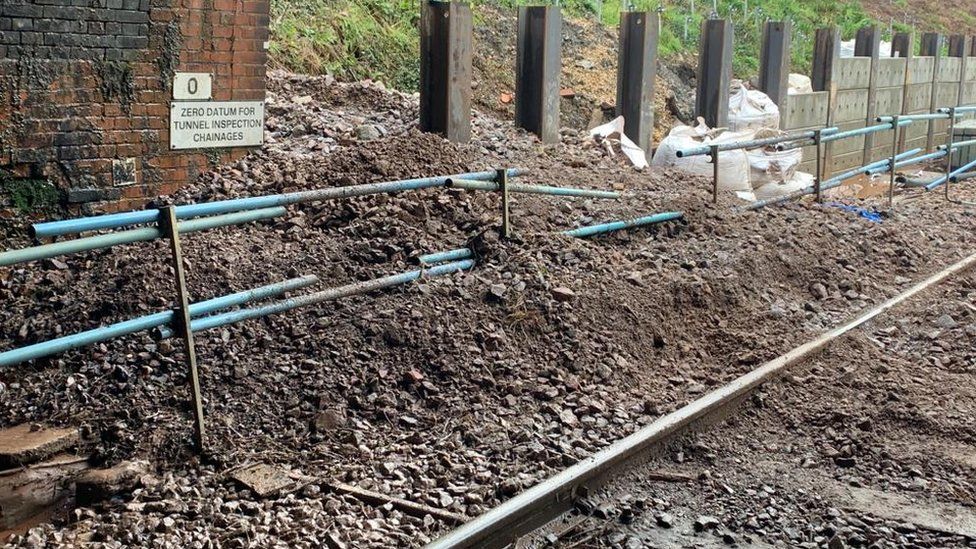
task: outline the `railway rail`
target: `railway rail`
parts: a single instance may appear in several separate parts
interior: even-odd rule
[[[576,500],[589,494],[694,428],[726,416],[757,389],[850,332],[932,287],[969,270],[976,264],[975,252],[851,320],[787,352],[656,421],[588,458],[568,468],[428,544],[427,549],[502,548],[547,524],[572,508]]]

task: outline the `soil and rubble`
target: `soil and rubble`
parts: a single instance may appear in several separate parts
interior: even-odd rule
[[[558,541],[567,546],[586,538],[584,545],[607,547],[727,546],[863,547],[976,547],[976,432],[972,420],[976,398],[976,347],[976,273],[937,286],[832,344],[824,353],[762,389],[723,425],[689,436],[659,457],[620,478],[562,522]],[[656,482],[662,471],[687,483]],[[594,518],[581,519],[581,510]]]
[[[150,464],[135,488],[97,504],[81,507],[11,538],[11,544],[30,547],[96,542],[104,546],[417,546],[451,526],[432,517],[407,514],[393,504],[373,506],[333,488],[339,482],[462,516],[475,516],[536,482],[874,303],[878,303],[975,247],[976,217],[931,195],[903,201],[878,224],[829,205],[805,203],[733,215],[731,196],[712,206],[709,181],[670,172],[640,173],[574,128],[562,130],[562,143],[547,146],[490,113],[475,113],[472,143],[460,146],[416,130],[417,99],[372,83],[339,84],[330,78],[275,73],[270,78],[266,146],[239,162],[217,169],[169,200],[183,203],[504,167],[528,167],[526,182],[620,190],[620,201],[515,195],[512,210],[515,239],[498,240],[499,198],[496,194],[438,189],[292,206],[286,218],[191,235],[183,240],[189,283],[195,301],[302,275],[317,274],[324,288],[413,269],[416,255],[471,245],[478,256],[474,270],[202,333],[196,338],[208,424],[208,452],[202,459],[191,452],[187,378],[178,345],[139,334],[0,371],[0,427],[28,422],[82,428],[80,451],[102,468],[140,459]],[[166,242],[154,242],[0,269],[0,348],[7,349],[166,309],[173,301]],[[684,221],[585,240],[559,236],[559,229],[669,210],[684,211]],[[235,478],[235,472],[264,463],[294,481],[261,498]],[[9,227],[6,249],[27,245],[25,225]]]

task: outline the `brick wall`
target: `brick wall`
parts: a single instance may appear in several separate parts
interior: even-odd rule
[[[246,149],[169,152],[169,105],[174,71],[213,73],[213,100],[263,100],[265,96],[265,43],[268,39],[269,0],[0,0],[0,166],[22,177],[47,177],[62,190],[67,202],[86,211],[108,211],[138,207],[156,195],[171,193],[210,165],[239,158]]]

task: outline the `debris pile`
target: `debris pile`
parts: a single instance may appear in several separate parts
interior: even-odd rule
[[[81,427],[83,452],[100,468],[145,459],[154,480],[71,513],[71,520],[38,526],[14,540],[15,544],[104,542],[195,544],[216,539],[231,547],[236,543],[388,547],[420,544],[450,524],[431,516],[416,517],[391,504],[363,504],[357,495],[327,489],[337,482],[460,516],[473,516],[712,388],[893,292],[952,256],[949,240],[968,250],[974,243],[973,218],[913,202],[880,223],[869,223],[836,208],[802,205],[737,216],[709,203],[711,181],[666,170],[639,173],[621,156],[611,158],[584,133],[564,129],[560,145],[545,145],[491,115],[477,114],[471,144],[455,145],[415,130],[417,100],[370,83],[339,84],[329,78],[273,74],[268,115],[268,145],[239,162],[213,170],[171,200],[199,201],[509,166],[529,168],[529,183],[620,190],[620,201],[516,195],[512,202],[513,240],[498,239],[500,200],[497,193],[436,189],[293,206],[285,219],[191,235],[183,241],[191,295],[199,300],[304,274],[317,274],[324,288],[413,269],[420,254],[468,246],[477,254],[475,270],[198,334],[197,342],[209,436],[205,461],[191,454],[187,380],[179,346],[136,335],[0,372],[0,425],[34,422]],[[171,307],[167,244],[158,241],[16,267],[0,276],[0,348],[10,348]],[[557,230],[670,210],[684,210],[686,220],[584,240],[556,235]],[[302,479],[292,488],[261,495],[234,480],[232,472],[258,463]]]

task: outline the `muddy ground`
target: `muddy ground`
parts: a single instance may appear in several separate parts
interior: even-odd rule
[[[283,219],[187,236],[183,244],[194,301],[306,274],[317,274],[321,289],[416,268],[415,255],[470,245],[478,252],[474,270],[203,333],[196,337],[210,437],[202,460],[191,452],[186,376],[179,345],[133,336],[0,371],[0,427],[27,422],[82,426],[93,462],[107,465],[134,458],[149,460],[152,470],[143,487],[114,501],[74,511],[13,541],[28,546],[95,541],[109,545],[238,546],[417,546],[449,526],[328,492],[328,482],[340,481],[472,517],[532,484],[916,281],[974,248],[976,218],[962,207],[948,206],[933,195],[903,201],[878,224],[838,208],[805,203],[734,215],[731,195],[709,204],[709,181],[667,172],[640,173],[572,129],[564,130],[561,144],[546,146],[491,114],[476,115],[472,144],[456,145],[416,131],[417,100],[372,84],[336,84],[329,77],[272,76],[265,149],[212,172],[171,200],[181,203],[511,166],[529,168],[526,182],[620,190],[624,198],[614,201],[519,195],[513,200],[514,239],[498,240],[499,200],[494,193],[430,190],[294,206]],[[0,348],[10,348],[165,309],[172,297],[165,243],[157,241],[0,270]],[[260,461],[294,472],[305,488],[262,500],[229,478],[235,468]],[[669,210],[684,211],[683,221],[586,240],[556,234],[575,226]],[[8,248],[26,244],[23,228],[14,226]]]
[[[976,275],[970,273],[927,291],[832,344],[826,352],[760,391],[724,424],[689,437],[647,464],[620,478],[588,504],[603,516],[582,520],[577,512],[553,525],[562,546],[627,547],[717,547],[726,545],[820,547],[976,547],[976,433],[972,420],[976,398],[976,348]],[[648,479],[665,472],[687,482],[657,482]]]

